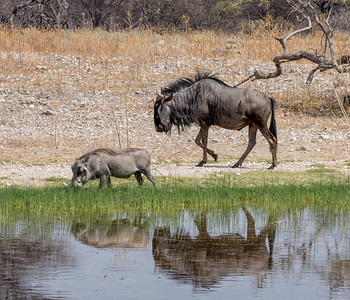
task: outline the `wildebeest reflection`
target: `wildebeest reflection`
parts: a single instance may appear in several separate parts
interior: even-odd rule
[[[262,271],[269,269],[272,264],[272,256],[275,233],[275,225],[270,219],[265,227],[256,236],[255,227],[255,222],[248,210],[244,209],[247,220],[247,238],[238,233],[225,234],[214,237],[209,236],[207,229],[206,215],[202,214],[195,222],[199,232],[198,236],[191,238],[188,234],[181,232],[177,234],[171,235],[168,228],[160,228],[156,229],[153,237],[153,254],[156,266],[160,267],[160,269],[165,270],[174,278],[180,280],[192,280],[195,286],[206,287],[214,284],[221,278],[226,275],[233,274],[258,274]]]
[[[72,227],[72,231],[76,239],[87,245],[93,246],[99,248],[117,247],[118,248],[143,248],[147,246],[149,239],[149,225],[148,221],[134,220],[132,221],[128,219],[122,219],[109,222],[100,222],[96,224],[74,223]]]

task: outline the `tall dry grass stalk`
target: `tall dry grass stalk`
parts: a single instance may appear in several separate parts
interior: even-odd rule
[[[166,32],[159,34],[151,30],[137,30],[109,32],[101,30],[82,29],[74,31],[58,30],[39,30],[34,28],[18,29],[8,29],[0,26],[0,51],[9,52],[16,52],[53,53],[65,55],[97,56],[102,57],[127,57],[140,58],[147,62],[152,62],[157,57],[196,56],[207,58],[227,59],[238,58],[243,61],[248,59],[253,60],[269,61],[282,51],[280,45],[274,38],[280,35],[275,22],[270,26],[265,19],[263,25],[258,26],[252,34],[226,34],[218,31],[172,32]],[[294,37],[289,44],[290,52],[301,50],[310,51],[320,49],[319,53],[322,53],[322,34],[318,31],[314,31],[309,34]],[[336,52],[341,55],[346,51],[350,51],[350,36],[345,33],[336,33],[334,40]],[[289,27],[284,30],[294,30]]]

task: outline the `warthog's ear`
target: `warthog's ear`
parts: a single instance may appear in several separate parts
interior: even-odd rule
[[[86,170],[88,169],[84,166],[81,171],[81,172],[83,175],[84,177],[86,175],[88,170]]]
[[[82,162],[80,163],[86,164],[89,160],[90,157],[88,156],[86,157],[80,161]]]
[[[171,94],[163,100],[165,101],[163,102],[168,102],[172,100],[173,96],[173,94]]]

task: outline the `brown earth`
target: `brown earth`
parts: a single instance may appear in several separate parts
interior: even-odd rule
[[[171,136],[158,133],[154,130],[152,104],[156,88],[184,74],[178,70],[178,64],[186,65],[190,75],[197,63],[192,62],[196,58],[185,58],[181,61],[169,59],[166,66],[162,63],[153,62],[149,67],[153,77],[148,78],[137,75],[126,75],[123,64],[118,59],[101,62],[79,58],[79,67],[75,56],[38,55],[33,58],[33,54],[26,58],[20,57],[18,70],[1,69],[0,78],[0,184],[42,185],[46,183],[45,178],[56,177],[71,178],[70,165],[76,157],[92,149],[103,147],[115,148],[126,147],[140,147],[148,150],[152,158],[154,176],[205,176],[212,173],[229,172],[238,173],[266,169],[271,158],[267,141],[258,133],[257,144],[244,163],[242,168],[236,169],[228,168],[238,160],[246,148],[248,140],[246,128],[239,132],[212,127],[209,133],[209,145],[219,156],[218,164],[210,160],[207,166],[202,168],[194,167],[201,160],[202,150],[193,143],[199,128],[195,125],[179,135],[174,129]],[[277,100],[278,156],[279,164],[276,170],[288,172],[303,171],[321,165],[349,174],[350,127],[348,119],[333,114],[312,116],[302,113],[291,112],[283,108],[279,95],[290,83],[289,77],[293,74],[294,88],[298,86],[303,89],[302,83],[305,79],[299,69],[305,66],[294,65],[290,72],[278,79],[244,87],[258,88],[271,95]],[[218,70],[221,78],[231,84],[226,68],[228,63],[218,65],[217,60],[203,60],[201,64],[203,69]],[[249,68],[243,65],[240,80],[247,74]]]

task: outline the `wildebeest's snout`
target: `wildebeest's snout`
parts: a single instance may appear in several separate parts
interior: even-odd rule
[[[166,131],[165,126],[164,127],[161,123],[155,126],[156,133],[157,132],[165,132]]]

